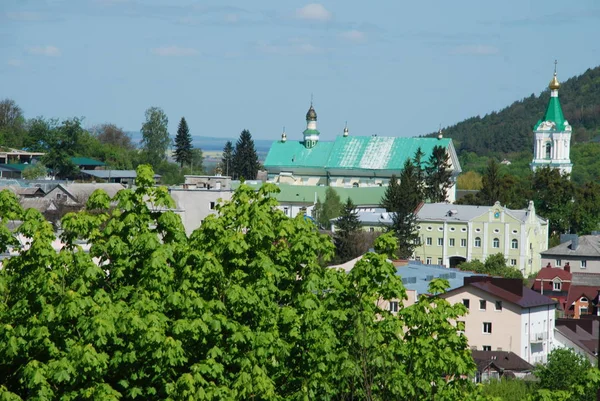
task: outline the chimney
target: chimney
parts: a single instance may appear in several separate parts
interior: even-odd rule
[[[578,239],[579,239],[577,235],[576,235],[572,237],[571,250],[577,250],[578,246]]]
[[[564,266],[564,271],[569,272],[570,272],[570,264],[568,261]]]
[[[549,261],[546,267],[547,268],[552,268],[551,264]]]

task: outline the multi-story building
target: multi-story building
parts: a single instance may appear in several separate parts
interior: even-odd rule
[[[306,115],[307,128],[303,133],[303,140],[289,140],[284,132],[280,141],[273,143],[263,165],[268,173],[268,180],[277,183],[305,186],[359,187],[386,187],[392,175],[400,176],[405,160],[413,158],[419,148],[423,153],[422,161],[428,160],[435,147],[443,147],[449,157],[449,168],[452,173],[452,186],[447,193],[448,201],[453,202],[455,198],[455,186],[456,178],[461,171],[460,164],[451,139],[443,137],[441,133],[435,138],[384,137],[375,135],[371,136],[351,136],[346,126],[342,135],[337,137],[334,142],[320,141],[320,133],[317,127],[317,115],[312,105]]]
[[[566,264],[569,264],[571,273],[600,273],[600,235],[591,235],[579,236],[575,234],[567,234],[560,237],[560,244],[554,247],[541,252],[541,261],[543,266],[549,264],[562,269]]]
[[[521,210],[509,210],[497,202],[492,206],[451,205],[444,203],[424,204],[417,212],[418,231],[420,242],[414,252],[416,258],[427,264],[441,264],[454,267],[463,262],[477,259],[483,261],[490,255],[499,253],[503,254],[509,265],[520,270],[526,276],[541,270],[540,253],[548,248],[548,221],[536,215],[533,202],[529,202],[528,208]]]
[[[463,329],[471,349],[487,351],[508,351],[513,352],[529,363],[545,363],[552,347],[556,301],[523,286],[522,280],[489,277],[483,276],[473,276],[464,279],[464,285],[449,291],[441,296],[452,304],[463,303],[469,312],[456,325]]]

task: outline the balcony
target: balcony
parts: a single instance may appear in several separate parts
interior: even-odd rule
[[[534,333],[530,333],[530,343],[540,343],[547,340],[548,338],[548,333],[546,332],[538,332]]]

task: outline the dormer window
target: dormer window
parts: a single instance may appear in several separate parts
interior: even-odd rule
[[[560,279],[555,279],[557,280],[553,281],[553,291],[561,291],[562,285],[562,283]]]

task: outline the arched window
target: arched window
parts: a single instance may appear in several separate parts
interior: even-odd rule
[[[552,146],[550,142],[547,142],[545,148],[545,158],[547,159],[551,159],[551,148]]]
[[[476,237],[474,241],[474,246],[477,247],[481,247],[481,239],[480,237]]]
[[[511,248],[514,249],[518,249],[518,240],[516,239],[512,239],[511,244]]]
[[[494,238],[493,241],[493,245],[492,243],[493,248],[499,248],[500,246],[500,242],[498,238]]]

